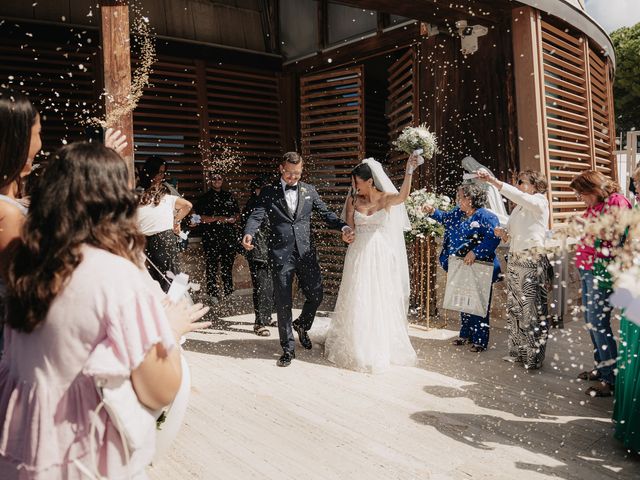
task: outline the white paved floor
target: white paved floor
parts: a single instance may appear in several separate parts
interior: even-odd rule
[[[152,479],[323,479],[539,479],[550,478],[583,479],[640,479],[640,460],[630,457],[613,439],[610,431],[611,399],[591,399],[582,393],[585,384],[573,379],[578,372],[590,365],[588,336],[578,323],[570,323],[566,329],[554,332],[545,367],[539,372],[525,372],[521,367],[499,360],[504,354],[505,332],[500,328],[492,329],[492,349],[479,355],[450,345],[451,331],[411,329],[412,342],[421,360],[417,368],[397,368],[377,376],[336,369],[323,359],[321,346],[307,352],[300,348],[291,368],[276,368],[279,349],[276,328],[266,340],[252,335],[251,316],[231,318],[205,333],[194,333],[186,345],[193,381],[190,404],[183,427],[170,454],[149,471]]]

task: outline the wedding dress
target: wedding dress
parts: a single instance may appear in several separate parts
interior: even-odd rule
[[[326,335],[325,348],[325,357],[340,367],[373,373],[386,370],[390,365],[410,366],[416,362],[416,354],[409,340],[407,315],[408,305],[408,268],[402,230],[392,219],[392,214],[385,209],[368,216],[356,211],[354,215],[356,238],[349,247],[345,258],[343,274],[335,309]],[[404,206],[391,208],[404,211]]]

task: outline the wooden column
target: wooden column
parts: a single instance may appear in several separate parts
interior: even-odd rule
[[[104,87],[105,91],[105,112],[108,118],[110,112],[119,106],[125,104],[131,88],[131,63],[130,46],[129,7],[126,0],[110,0],[101,2],[101,19],[100,34],[102,57]],[[134,179],[133,111],[129,111],[117,120],[117,124],[111,127],[121,130],[126,136],[128,145],[122,155],[129,165],[131,181]]]
[[[542,87],[542,67],[540,59],[540,39],[538,33],[538,13],[530,7],[519,7],[512,10],[512,27],[513,57],[517,116],[517,129],[519,141],[519,170],[530,169],[545,172],[547,168],[545,141],[544,131],[545,127],[545,120],[543,107],[544,103]]]
[[[590,50],[588,38],[585,36],[581,36],[583,51],[585,90],[586,94],[585,95],[587,107],[587,117],[588,133],[589,151],[591,166],[591,170],[597,170],[597,165],[595,147],[594,127],[593,110],[593,101],[591,87],[591,79],[592,75],[590,66],[589,51]]]
[[[547,137],[547,131],[544,92],[544,73],[542,55],[542,38],[539,13],[531,7],[519,7],[512,10],[512,35],[517,122],[519,170],[529,170],[539,171],[545,174],[549,187],[547,194],[549,204],[553,206]],[[553,226],[553,214],[549,218],[550,226]]]
[[[618,172],[618,167],[616,151],[616,133],[615,118],[614,95],[613,87],[614,79],[614,68],[610,58],[606,58],[606,82],[607,90],[609,121],[609,132],[611,140],[611,155],[610,155],[612,171],[611,176],[615,181],[620,182],[620,172]],[[633,158],[627,155],[627,170],[631,175],[635,168],[635,163],[631,164],[629,163]]]

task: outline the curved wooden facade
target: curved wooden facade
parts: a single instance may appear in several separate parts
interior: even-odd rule
[[[340,209],[349,183],[349,171],[360,159],[370,155],[385,161],[391,172],[400,174],[404,159],[390,148],[390,143],[404,126],[426,122],[437,134],[442,150],[416,177],[416,184],[451,194],[462,177],[460,159],[470,154],[508,181],[520,169],[531,168],[544,171],[549,180],[553,222],[563,221],[580,207],[567,186],[573,175],[590,168],[617,177],[613,154],[615,138],[612,92],[615,59],[609,38],[585,12],[581,0],[489,0],[406,2],[387,0],[143,0],[138,3],[156,30],[158,57],[150,84],[132,118],[137,158],[143,160],[150,153],[162,153],[171,159],[169,170],[186,194],[193,196],[204,190],[201,144],[212,145],[214,154],[231,145],[244,160],[241,170],[230,175],[233,189],[242,194],[249,179],[259,173],[273,171],[282,152],[296,148],[307,156],[307,176],[333,208]],[[100,111],[103,67],[99,53],[99,15],[94,2],[42,0],[36,3],[10,0],[0,3],[0,83],[21,87],[44,102],[46,149],[56,148],[61,137],[71,141],[87,134],[78,120]],[[344,248],[336,235],[317,228],[329,291],[335,291],[339,281]],[[478,51],[468,56],[461,51],[461,36],[456,21],[487,27],[487,34],[478,38]]]

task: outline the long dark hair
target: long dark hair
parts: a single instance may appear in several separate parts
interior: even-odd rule
[[[371,179],[374,181],[373,186],[376,187],[375,182],[372,171],[369,165],[365,163],[359,163],[351,172],[351,176],[353,179],[358,178],[362,180],[367,181]],[[354,205],[357,198],[357,193],[354,188],[350,188],[350,192]]]
[[[373,174],[371,169],[369,165],[365,163],[359,163],[351,172],[351,177],[354,178],[356,177],[366,181],[373,178]],[[374,185],[375,187],[375,182]]]
[[[87,244],[111,252],[141,266],[145,238],[138,230],[136,222],[137,201],[134,192],[129,188],[127,165],[116,152],[99,144],[83,143],[72,143],[60,149],[50,161],[37,183],[23,233],[23,241],[9,265],[8,280],[8,324],[16,330],[29,333],[45,318],[51,303],[64,287],[75,269],[82,262],[81,246]]]
[[[21,174],[28,160],[32,128],[36,122],[38,112],[32,104],[26,97],[3,90],[0,94],[0,189],[14,182],[19,182]]]
[[[160,202],[163,196],[169,193],[169,188],[162,184],[154,184],[153,181],[155,177],[159,174],[162,167],[166,166],[166,162],[161,156],[153,155],[146,160],[140,171],[139,178],[139,185],[144,191],[140,197],[140,205],[158,205]]]

